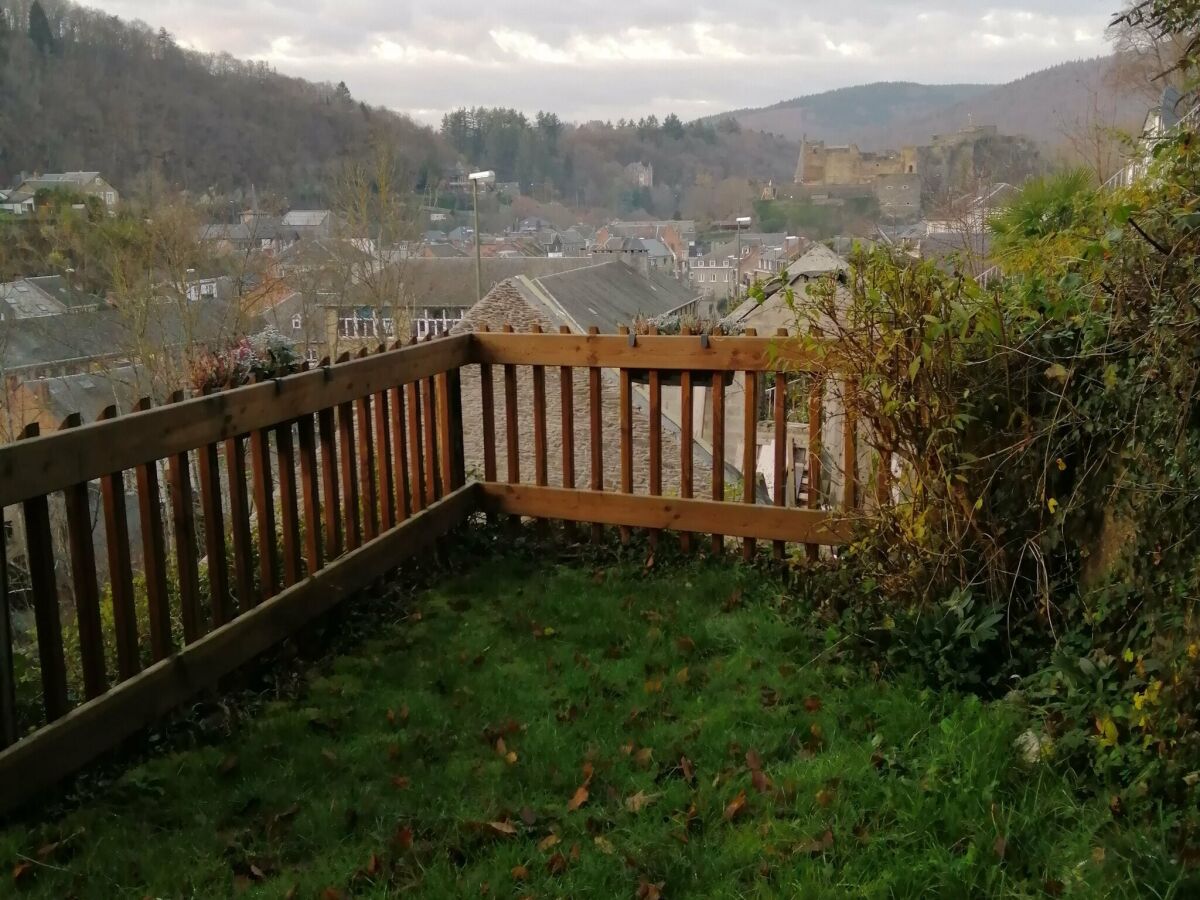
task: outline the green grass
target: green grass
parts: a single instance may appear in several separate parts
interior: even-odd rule
[[[636,566],[594,571],[511,560],[484,563],[375,618],[372,637],[354,651],[315,664],[298,699],[270,702],[225,742],[161,755],[132,768],[98,796],[53,821],[11,827],[0,835],[0,859],[19,869],[14,894],[35,897],[391,896],[407,892],[427,897],[902,897],[1171,896],[1174,875],[1161,829],[1116,822],[1105,804],[1086,800],[1048,766],[1029,768],[1017,760],[1012,741],[1025,727],[1018,708],[877,681],[837,655],[783,602],[779,583],[750,569],[702,563],[649,575]]]

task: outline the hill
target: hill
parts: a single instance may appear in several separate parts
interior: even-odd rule
[[[838,142],[858,139],[858,135],[878,129],[886,130],[914,118],[925,117],[991,90],[992,86],[975,84],[927,85],[909,82],[877,82],[794,98],[764,108],[736,110],[730,113],[744,128],[770,132],[796,140],[806,136],[811,140]]]
[[[931,134],[955,131],[971,122],[997,125],[1001,133],[1021,135],[1045,145],[1058,146],[1082,123],[1135,127],[1141,123],[1149,101],[1144,90],[1114,77],[1118,57],[1111,56],[1065,63],[1043,70],[1004,85],[875,83],[801,97],[759,109],[740,110],[730,113],[744,128],[767,130],[796,140],[806,133],[809,139],[836,143],[855,142],[863,149],[882,149],[927,142]]]
[[[356,102],[345,85],[317,84],[277,74],[264,64],[238,61],[227,54],[202,54],[179,47],[167,32],[66,3],[43,0],[45,25],[30,26],[28,0],[0,0],[0,186],[9,184],[23,171],[100,170],[123,191],[143,172],[159,173],[172,187],[227,193],[256,188],[261,195],[272,191],[297,206],[321,202],[343,159],[363,153],[376,135],[395,145],[418,184],[451,156],[433,131],[393,112]]]

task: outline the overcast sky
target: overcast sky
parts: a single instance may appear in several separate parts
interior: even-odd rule
[[[167,29],[185,46],[268,61],[281,72],[316,80],[345,81],[356,98],[402,110],[425,122],[437,123],[444,111],[463,105],[513,106],[529,112],[547,108],[570,120],[609,119],[675,111],[686,119],[746,106],[758,106],[830,88],[881,80],[940,82],[1003,82],[1056,63],[1106,53],[1105,28],[1118,0],[720,0],[246,0],[83,0],[86,4]]]

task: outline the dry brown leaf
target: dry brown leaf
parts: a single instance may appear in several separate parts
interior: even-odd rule
[[[995,840],[993,845],[993,849],[998,859],[1004,859],[1006,853],[1007,845],[1006,838],[1002,835],[998,835]]]
[[[683,636],[676,639],[676,646],[681,654],[690,656],[695,651],[696,647],[695,641],[690,636]]]
[[[822,708],[822,701],[817,696],[810,696],[804,700],[804,706],[807,712],[812,713],[819,712]]]
[[[761,758],[756,750],[750,749],[745,755],[746,764],[751,771],[759,771],[762,767]]]
[[[639,813],[642,809],[651,804],[656,800],[659,795],[648,795],[642,791],[638,791],[637,793],[627,798],[625,802],[625,806],[628,811],[632,813]]]
[[[414,833],[412,827],[407,825],[398,828],[393,838],[393,843],[402,850],[406,850],[412,848],[414,837]]]
[[[12,871],[12,878],[14,882],[19,884],[30,877],[33,867],[33,863],[27,860],[23,860],[15,865]]]
[[[648,747],[643,747],[634,754],[634,761],[637,766],[643,769],[647,769],[651,766],[653,759],[653,749]]]
[[[518,754],[514,751],[509,751],[505,756],[505,760],[507,764],[511,765],[515,765],[518,760]]]
[[[523,865],[516,865],[511,870],[511,876],[514,881],[526,881],[529,877],[529,872],[527,867]]]
[[[636,895],[637,900],[661,900],[662,896],[662,891],[665,886],[665,882],[652,883],[641,878]]]
[[[663,689],[663,683],[661,678],[656,679],[647,679],[644,685],[644,689],[647,694],[654,694],[661,693]]]
[[[544,852],[557,845],[561,840],[560,836],[554,833],[550,833],[537,844],[537,848],[540,852]]]
[[[365,871],[369,876],[373,877],[379,873],[381,867],[379,858],[376,854],[372,853],[368,861]]]
[[[745,790],[741,790],[738,794],[725,808],[723,814],[725,820],[731,822],[739,816],[745,810],[747,798]]]
[[[771,790],[772,785],[771,781],[761,769],[757,769],[752,772],[751,779],[752,785],[759,794],[764,794]]]
[[[679,765],[685,781],[689,783],[693,782],[694,778],[694,767],[692,761],[685,756],[681,756]]]
[[[587,801],[589,797],[589,791],[586,785],[581,785],[575,792],[568,804],[568,811],[575,811],[581,808]]]
[[[392,778],[392,785],[400,790],[408,790],[411,786],[411,778],[407,776],[397,775]]]
[[[675,677],[676,683],[680,685],[686,685],[689,680],[689,667],[684,667],[678,671]]]
[[[828,808],[833,802],[835,798],[835,792],[831,789],[827,788],[818,791],[815,798],[818,805],[822,808]]]
[[[600,851],[606,855],[614,855],[616,852],[616,848],[608,839],[603,836],[596,836],[594,839],[594,844]]]
[[[568,862],[566,857],[561,853],[556,853],[547,861],[547,867],[550,874],[555,875],[563,873],[568,868]]]
[[[517,827],[508,821],[492,821],[488,823],[489,827],[499,834],[510,835],[515,835],[517,832]]]

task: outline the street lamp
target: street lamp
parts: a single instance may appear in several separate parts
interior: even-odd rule
[[[474,231],[476,267],[477,302],[483,300],[479,220],[478,197],[479,186],[481,182],[486,185],[495,181],[495,171],[489,170],[471,173],[468,177],[472,184],[474,212]]]
[[[742,265],[741,242],[741,230],[743,225],[749,225],[752,221],[751,217],[747,216],[736,217],[736,249],[737,269],[734,296],[735,301],[740,300],[740,292]]]

